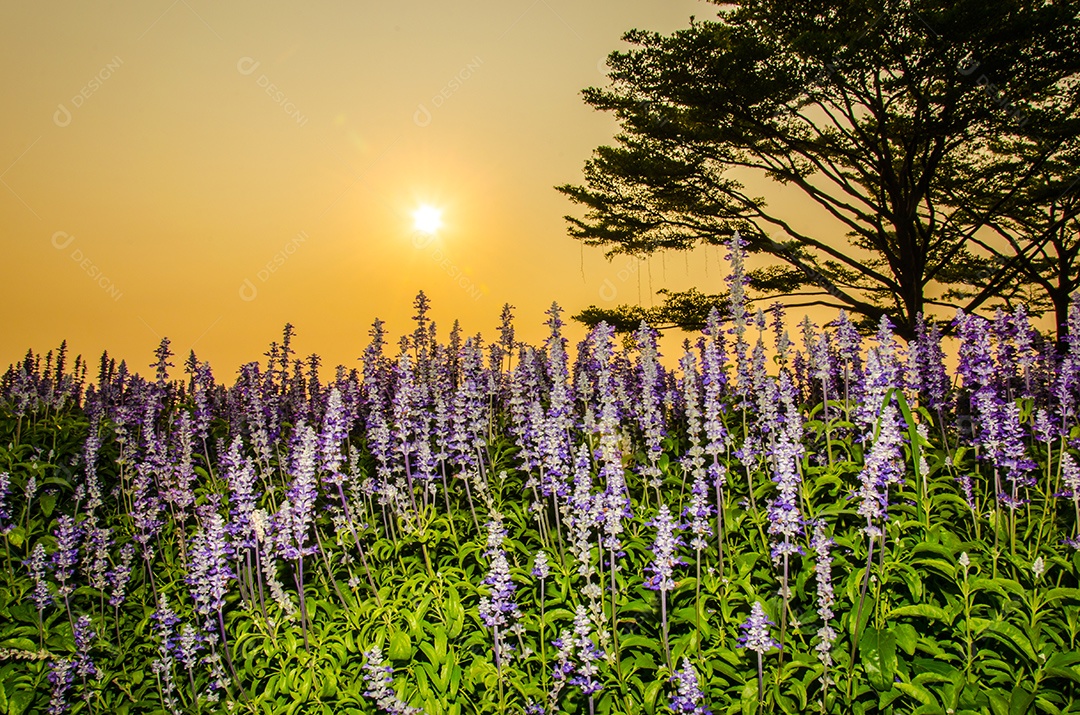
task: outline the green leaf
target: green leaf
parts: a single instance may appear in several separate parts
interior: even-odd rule
[[[1018,682],[1013,689],[1010,697],[1008,715],[1027,715],[1032,709],[1035,698],[1035,694],[1028,691]]]
[[[13,649],[36,653],[38,649],[35,642],[28,638],[20,637],[6,639],[0,643],[0,648],[9,649]]]
[[[1005,589],[995,579],[983,578],[970,578],[969,583],[972,592],[985,591],[990,591],[1003,597],[1007,596]]]
[[[445,628],[440,625],[436,625],[433,631],[434,635],[434,649],[437,659],[432,663],[441,663],[446,656],[448,645],[448,636]]]
[[[1080,589],[1074,588],[1054,588],[1047,592],[1044,597],[1044,601],[1048,602],[1064,598],[1080,601]]]
[[[863,668],[872,687],[880,692],[886,691],[892,688],[897,666],[896,645],[896,636],[890,631],[879,631],[875,628],[867,626],[861,638],[859,645],[859,651]]]
[[[1048,676],[1071,680],[1080,685],[1080,671],[1070,667],[1047,667],[1043,669],[1043,673]]]
[[[1080,662],[1080,653],[1074,651],[1070,652],[1059,652],[1052,655],[1046,663],[1047,667],[1068,667]]]
[[[461,632],[464,625],[464,618],[465,614],[457,591],[452,585],[447,588],[446,602],[444,609],[448,634],[452,638],[456,638]]]
[[[952,623],[952,618],[943,608],[929,604],[910,604],[892,609],[888,614],[890,618],[895,618],[909,616],[918,616],[940,621],[946,624]]]
[[[12,546],[17,548],[21,548],[25,540],[25,531],[22,525],[14,528],[7,534],[7,538]]]
[[[18,690],[9,697],[8,710],[9,715],[21,715],[30,705],[33,699],[33,693],[25,690]]]
[[[1011,645],[1018,652],[1026,656],[1033,662],[1040,662],[1028,637],[1015,626],[1005,621],[989,621],[987,625],[987,634],[1007,645]]]
[[[894,687],[906,695],[912,698],[924,706],[936,706],[937,702],[933,695],[924,687],[921,684],[904,682],[894,682]]]
[[[758,709],[759,703],[757,678],[755,677],[750,679],[745,683],[741,693],[741,715],[755,715]]]
[[[656,709],[656,704],[663,682],[659,679],[651,682],[646,686],[643,695],[644,704],[647,712],[653,713]]]
[[[904,623],[894,625],[890,630],[896,636],[896,642],[905,653],[910,656],[914,655],[915,648],[917,644],[918,634],[915,628],[910,624]]]
[[[388,651],[388,657],[392,660],[406,660],[412,655],[412,646],[410,637],[408,632],[404,630],[396,630],[391,633]]]

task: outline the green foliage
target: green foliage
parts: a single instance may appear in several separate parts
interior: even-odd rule
[[[674,292],[663,289],[657,292],[665,298],[662,304],[648,309],[625,305],[610,309],[590,306],[573,318],[592,328],[602,322],[608,323],[619,333],[635,332],[643,321],[658,329],[676,327],[690,331],[700,331],[705,327],[710,310],[716,308],[723,317],[730,311],[728,294],[706,295],[693,288],[684,292]]]
[[[835,542],[831,574],[837,598],[832,666],[827,671],[815,651],[822,623],[815,610],[814,557],[807,538],[792,561],[790,608],[784,654],[766,653],[764,696],[758,697],[755,659],[737,646],[738,627],[758,600],[778,622],[780,580],[764,539],[764,516],[749,504],[751,488],[759,508],[775,494],[767,461],[725,459],[730,480],[724,496],[723,563],[714,547],[704,551],[699,580],[689,549],[668,602],[672,660],[693,662],[713,713],[1076,713],[1080,694],[1080,554],[1062,544],[1076,528],[1049,481],[1033,488],[1014,525],[992,499],[985,467],[968,451],[949,446],[956,434],[924,409],[903,407],[906,419],[929,426],[927,439],[912,431],[905,476],[892,495],[892,513],[870,566],[866,606],[857,619],[868,545],[861,518],[847,499],[862,467],[862,446],[852,439],[846,404],[831,401],[828,422],[819,410],[807,423],[808,449],[802,460],[802,507],[808,519],[824,519]],[[440,494],[413,514],[384,510],[371,499],[357,498],[353,523],[377,592],[369,587],[353,535],[335,526],[332,493],[322,495],[316,526],[324,550],[306,562],[307,646],[299,619],[265,593],[231,586],[223,613],[232,665],[221,700],[246,713],[374,713],[365,677],[366,650],[378,645],[393,669],[392,687],[401,700],[430,714],[523,712],[529,702],[551,705],[555,638],[572,626],[575,610],[596,602],[554,529],[553,513],[534,497],[529,474],[517,469],[517,449],[508,436],[496,431],[484,457],[487,480],[473,478],[474,506],[503,513],[508,532],[505,548],[521,617],[521,632],[505,634],[514,655],[500,664],[480,615],[489,563],[484,526],[477,530],[463,490],[455,484],[447,514]],[[75,654],[74,633],[62,599],[39,614],[28,598],[34,586],[24,562],[38,542],[53,552],[59,515],[73,513],[86,520],[72,487],[89,422],[76,408],[55,415],[0,419],[0,469],[12,474],[14,527],[5,537],[6,559],[0,575],[0,713],[45,712],[49,702],[48,663]],[[90,649],[98,675],[72,685],[72,712],[167,713],[157,659],[154,588],[165,597],[182,621],[197,624],[181,544],[190,545],[196,524],[168,525],[148,570],[137,563],[124,605],[111,608],[106,593],[82,584],[69,598],[72,613],[89,615],[98,634]],[[610,594],[601,589],[602,617],[615,623],[592,706],[596,713],[663,713],[673,690],[663,648],[658,594],[642,586],[644,566],[651,561],[656,494],[627,468],[634,517],[627,520],[612,612]],[[109,495],[98,517],[125,543],[135,534],[119,485],[130,478],[116,439],[104,439],[98,466]],[[173,663],[177,712],[220,712],[225,705],[207,700],[212,671],[203,663],[188,671]],[[687,507],[689,496],[675,432],[666,440],[660,496],[674,511]],[[285,487],[277,463],[260,466],[260,506],[280,500]],[[206,470],[196,485],[198,503],[227,495],[220,477]],[[555,703],[560,713],[586,712],[590,703],[573,687],[563,687]],[[956,475],[973,474],[981,499],[973,510],[960,498]],[[551,558],[552,574],[543,586],[529,571],[533,555],[543,547]],[[291,565],[283,563],[277,573],[294,608],[297,602]],[[1063,448],[1040,454],[1040,473],[1054,475]],[[737,435],[744,415],[733,406],[726,414],[727,428]],[[30,502],[20,497],[31,477],[43,486]],[[372,462],[367,453],[357,464],[363,478]],[[594,550],[590,561],[602,575],[601,554]],[[1046,572],[1032,570],[1039,558]]]
[[[1076,184],[1080,55],[1073,40],[1080,24],[1077,2],[895,1],[869,3],[838,0],[811,3],[719,2],[716,14],[670,34],[633,30],[623,37],[632,47],[608,56],[609,85],[584,90],[585,102],[621,123],[613,146],[599,146],[584,166],[584,184],[556,187],[585,213],[567,217],[571,236],[587,244],[638,257],[658,251],[719,244],[739,230],[751,250],[775,262],[755,278],[763,294],[845,309],[875,324],[885,314],[904,337],[913,335],[916,316],[934,304],[973,311],[998,301],[1013,305],[1027,287],[1055,308],[1062,335],[1069,294],[1077,288],[1079,189]]]

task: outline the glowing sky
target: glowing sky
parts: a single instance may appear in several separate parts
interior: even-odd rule
[[[382,317],[396,335],[410,328],[411,301],[419,288],[429,293],[442,335],[458,317],[467,331],[493,336],[502,303],[515,304],[522,338],[541,340],[543,311],[555,299],[572,313],[588,305],[635,301],[662,287],[720,289],[719,249],[692,257],[669,255],[629,271],[626,258],[612,263],[567,236],[563,215],[578,210],[552,186],[581,180],[581,167],[595,146],[610,142],[617,124],[580,101],[581,88],[605,84],[604,59],[635,26],[665,32],[688,26],[689,15],[712,16],[714,6],[694,0],[544,0],[281,3],[129,0],[113,3],[5,3],[0,11],[0,75],[5,99],[0,119],[0,221],[4,245],[0,284],[5,307],[0,369],[30,348],[43,352],[64,340],[93,362],[104,348],[144,372],[162,335],[181,357],[192,347],[226,380],[242,362],[257,359],[287,320],[297,326],[300,353],[319,351],[327,364],[355,365],[372,319]],[[442,211],[442,227],[432,235],[415,233],[413,215],[425,203]]]

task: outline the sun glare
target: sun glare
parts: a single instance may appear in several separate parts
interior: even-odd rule
[[[442,225],[442,211],[430,205],[422,205],[413,212],[413,220],[414,230],[429,234],[436,232]]]

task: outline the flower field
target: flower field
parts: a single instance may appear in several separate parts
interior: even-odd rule
[[[749,311],[743,294],[740,245],[732,247],[731,307],[686,344],[676,370],[667,368],[647,325],[623,342],[604,324],[570,351],[557,305],[547,312],[549,336],[539,347],[517,341],[508,307],[494,343],[453,329],[441,343],[423,293],[417,298],[414,330],[394,347],[376,320],[358,366],[321,381],[318,356],[298,357],[292,328],[226,386],[193,354],[178,367],[166,340],[148,378],[104,356],[90,385],[87,364],[58,351],[13,365],[0,384],[0,523],[5,549],[0,575],[0,713],[733,713],[1080,713],[1080,303],[1074,303],[1070,339],[1062,348],[1033,330],[1024,312],[954,319],[956,370],[948,370],[938,325],[926,325],[905,345],[884,321],[875,335],[862,336],[845,316],[826,326],[787,326],[781,310]]]

